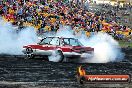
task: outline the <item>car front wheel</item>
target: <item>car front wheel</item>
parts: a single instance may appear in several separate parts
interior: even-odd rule
[[[51,56],[48,56],[49,61],[58,62],[62,62],[64,60],[64,56],[62,52],[63,51],[58,50],[54,50],[56,51],[53,51]]]
[[[26,58],[24,59],[30,59],[34,58],[34,55],[32,54],[33,52],[32,48],[27,48],[26,51]]]

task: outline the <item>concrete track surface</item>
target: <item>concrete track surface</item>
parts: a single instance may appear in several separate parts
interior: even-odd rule
[[[94,63],[81,64],[77,63],[57,63],[51,62],[35,59],[24,59],[24,57],[23,56],[7,55],[0,55],[0,88],[103,88],[101,87],[110,88],[132,88],[132,83],[124,84],[84,84],[82,85],[78,84],[75,76],[76,74],[76,70],[78,66],[83,65],[85,68],[88,74],[131,74],[132,76],[132,65],[131,61],[132,57],[132,49],[123,49],[124,50],[122,51],[126,53],[125,60],[121,62],[107,63],[94,64]]]

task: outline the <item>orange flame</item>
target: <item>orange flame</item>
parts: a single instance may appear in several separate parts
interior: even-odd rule
[[[81,67],[83,66],[79,66],[77,70],[78,74],[78,76],[82,76],[86,75],[86,71]]]

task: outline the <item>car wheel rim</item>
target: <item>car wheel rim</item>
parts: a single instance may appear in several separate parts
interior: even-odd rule
[[[33,52],[32,48],[27,48],[26,51],[26,58],[30,59],[34,57],[32,53],[33,53]]]
[[[26,49],[27,53],[28,54],[29,54],[33,52],[32,48],[28,48]]]
[[[33,54],[26,54],[26,57],[29,58],[33,58]]]

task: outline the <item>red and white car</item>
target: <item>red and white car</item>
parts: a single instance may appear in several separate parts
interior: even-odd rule
[[[70,38],[56,37],[46,37],[42,39],[41,39],[39,43],[36,44],[23,46],[23,53],[26,54],[27,58],[34,58],[36,56],[42,56],[47,57],[47,60],[51,59],[50,58],[51,55],[53,59],[56,56],[58,56],[58,58],[56,62],[60,62],[64,61],[64,57],[66,57],[70,58],[70,57],[74,58],[77,57],[75,58],[79,57],[79,58],[81,57],[83,53],[91,53],[89,54],[93,53],[94,49],[95,48],[87,47],[83,46],[78,40],[74,38]],[[54,56],[52,55],[55,54]]]

